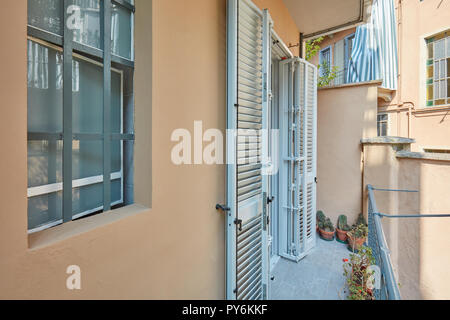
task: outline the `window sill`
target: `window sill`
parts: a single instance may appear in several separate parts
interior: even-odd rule
[[[34,251],[45,248],[54,244],[80,235],[108,225],[130,217],[150,212],[150,209],[144,206],[136,204],[125,207],[86,218],[76,221],[69,222],[52,228],[28,235],[28,239],[29,249]]]

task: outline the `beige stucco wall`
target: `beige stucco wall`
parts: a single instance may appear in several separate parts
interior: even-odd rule
[[[1,50],[2,72],[0,79],[0,93],[3,113],[0,119],[1,141],[6,156],[0,158],[0,178],[5,182],[0,189],[2,207],[0,211],[0,298],[113,299],[223,299],[225,295],[225,227],[223,214],[215,210],[215,204],[225,202],[225,166],[174,166],[170,158],[173,145],[170,140],[173,129],[184,128],[193,131],[194,120],[202,120],[204,129],[213,128],[226,129],[226,0],[199,0],[193,1],[175,0],[153,1],[145,0],[136,0],[136,65],[135,84],[136,132],[135,159],[135,197],[137,205],[63,225],[28,237],[27,232],[27,131],[26,31],[27,15],[26,0],[5,2],[0,14],[1,35],[9,50]],[[285,13],[282,1],[264,1],[271,10],[281,37],[287,41],[296,37],[299,31],[292,28],[293,23]],[[82,275],[82,291],[70,291],[66,289],[66,268],[73,264],[81,266]]]
[[[447,233],[450,228],[450,218],[402,219],[388,219],[383,220],[383,226],[391,254],[393,265],[400,287],[401,294],[403,299],[450,299],[450,276],[447,269],[450,264],[450,238]],[[450,176],[450,161],[440,161],[397,158],[395,150],[390,145],[371,145],[364,148],[365,157],[364,178],[365,184],[370,184],[380,188],[416,190],[420,193],[402,193],[376,192],[375,196],[379,212],[390,214],[448,214],[450,210],[450,199],[448,195]]]
[[[423,1],[402,1],[396,0],[398,23],[399,65],[399,87],[392,102],[386,103],[380,102],[380,112],[385,112],[388,105],[387,110],[390,114],[390,134],[397,136],[408,136],[408,134],[417,141],[411,148],[416,151],[420,151],[424,147],[445,147],[450,148],[450,120],[447,114],[450,108],[434,112],[414,112],[409,124],[408,107],[413,103],[415,109],[419,110],[426,107],[426,62],[427,56],[425,39],[433,35],[450,29],[449,15],[450,5],[448,1],[435,0]]]
[[[344,86],[331,89],[320,89],[318,93],[318,135],[317,139],[318,149],[318,167],[317,206],[318,210],[323,210],[326,215],[330,217],[335,224],[339,215],[344,214],[348,215],[349,222],[353,223],[362,209],[362,177],[361,148],[360,143],[361,139],[376,136],[377,94],[377,83],[367,83],[353,86]]]

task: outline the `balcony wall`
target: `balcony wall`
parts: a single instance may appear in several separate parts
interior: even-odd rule
[[[318,164],[317,208],[322,211],[336,223],[339,214],[347,214],[350,223],[353,223],[362,211],[362,163],[360,142],[362,138],[377,136],[377,87],[379,82],[368,82],[321,89],[318,92],[318,152],[317,156]]]
[[[379,212],[389,214],[450,214],[450,198],[447,193],[450,188],[450,157],[443,155],[428,155],[406,152],[397,152],[400,146],[375,144],[365,146],[364,157],[364,178],[365,184],[370,184],[379,188],[415,190],[419,193],[375,192],[375,196]],[[448,233],[450,229],[450,218],[394,219],[383,218],[382,223],[391,254],[394,269],[399,285],[402,299],[449,299],[450,276],[448,270],[450,263],[450,237]],[[409,144],[401,148],[410,148]]]

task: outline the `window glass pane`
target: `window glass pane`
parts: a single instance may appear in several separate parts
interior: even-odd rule
[[[113,54],[129,59],[133,58],[132,57],[132,13],[128,10],[114,4],[112,4],[111,39],[112,41],[111,46]]]
[[[103,206],[103,183],[99,183],[95,184],[89,185],[83,187],[75,188],[72,193],[73,207],[73,215],[74,219],[80,218],[83,216],[97,212],[102,210]],[[111,181],[111,205],[117,205],[123,202],[122,191],[122,183],[120,178],[115,180]]]
[[[34,27],[59,35],[63,36],[63,27],[62,29],[63,19],[62,15],[63,13],[63,1],[59,0],[28,0],[28,24]]]
[[[73,133],[103,133],[103,70],[102,66],[76,58],[74,60],[73,87]]]
[[[111,171],[112,173],[116,172],[120,172],[122,169],[122,141],[118,141],[116,140],[117,141],[112,141],[111,148],[111,158],[112,162],[111,165]]]
[[[447,81],[447,97],[450,98],[450,81],[448,78]]]
[[[63,141],[28,141],[28,154],[27,158],[28,162],[28,186],[29,188],[62,182],[62,159]]]
[[[90,178],[103,175],[103,141],[73,141],[73,153],[72,157],[73,167],[73,178],[74,180],[86,178]]]
[[[32,41],[28,41],[28,70],[27,74],[28,110],[28,132],[44,132],[51,133],[62,132],[62,107],[63,103],[62,80],[62,56],[60,52],[40,45]]]
[[[447,48],[447,52],[446,56],[449,57],[450,57],[450,37],[447,37],[446,40]]]
[[[430,101],[434,99],[433,90],[433,85],[428,85],[427,88],[427,101]]]
[[[74,218],[80,218],[76,216],[81,214],[81,216],[93,213],[101,210],[103,206],[103,183],[98,183],[91,185],[85,186],[78,188],[74,188],[72,195],[72,210]]]
[[[445,59],[440,61],[440,77],[441,79],[446,77],[446,69],[447,69],[446,65],[446,61]]]
[[[433,59],[434,57],[434,43],[432,42],[427,44],[428,54],[428,59]]]
[[[434,74],[434,69],[433,65],[431,65],[427,67],[427,78],[433,78]]]
[[[450,77],[450,58],[447,58],[447,77]]]
[[[439,75],[440,65],[438,61],[437,60],[434,64],[434,79],[438,79],[439,77]]]
[[[73,33],[73,40],[82,44],[101,49],[103,48],[102,44],[101,25],[101,19],[100,0],[72,0],[73,5],[77,6],[78,10],[77,14],[79,18],[76,22],[74,26]]]
[[[445,58],[445,39],[442,39],[435,42],[435,58],[436,60],[440,59]]]
[[[433,89],[435,97],[433,98],[438,99],[440,98],[439,84],[439,81],[435,81],[434,84],[434,89]]]
[[[123,124],[122,120],[123,116],[122,97],[122,77],[121,73],[113,71],[111,75],[111,114],[112,118],[111,131],[114,133],[123,133]]]
[[[116,205],[123,202],[122,191],[122,180],[120,179],[116,179],[118,180],[113,180],[111,183],[111,203]]]
[[[62,192],[58,192],[34,197],[28,199],[28,229],[31,230],[44,226],[51,223],[55,223],[59,222],[62,223]]]
[[[445,99],[447,96],[447,85],[446,80],[441,80],[440,83],[440,97],[441,99]]]

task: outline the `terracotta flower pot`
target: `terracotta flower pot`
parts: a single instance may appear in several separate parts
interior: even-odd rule
[[[328,232],[319,228],[319,233],[321,238],[325,240],[330,241],[334,240],[334,238],[335,232]]]
[[[347,231],[340,230],[339,228],[336,228],[336,235],[339,240],[344,243],[347,243],[348,240]]]
[[[358,250],[363,246],[367,239],[368,238],[355,238],[349,233],[347,233],[349,246],[351,249]]]

